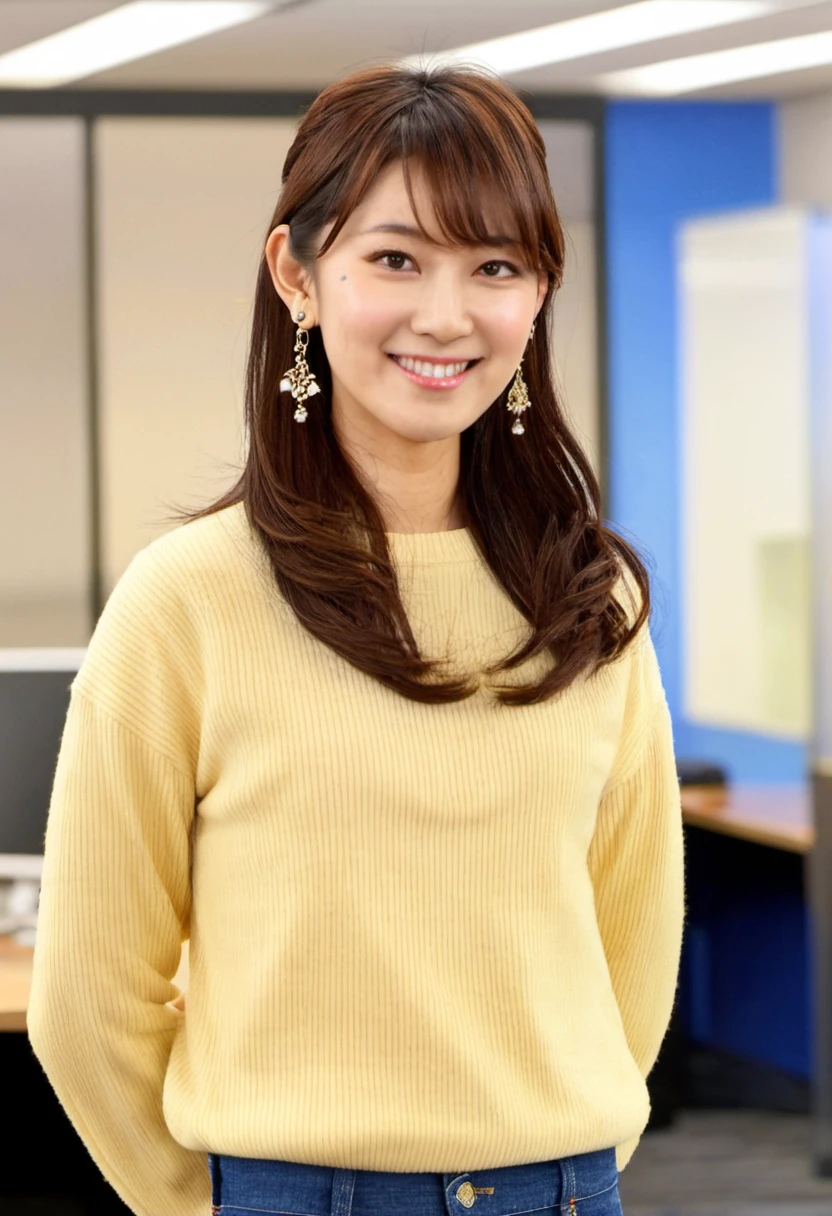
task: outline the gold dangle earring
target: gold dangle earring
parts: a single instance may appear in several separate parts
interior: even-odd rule
[[[307,398],[321,391],[316,379],[306,360],[305,353],[309,338],[308,332],[299,325],[294,346],[295,356],[294,366],[285,372],[279,386],[281,392],[290,392],[298,404],[293,418],[300,423],[305,422],[307,418],[306,402]],[[294,319],[299,323],[305,319],[305,313],[300,311]]]
[[[518,368],[508,394],[507,409],[517,415],[516,419],[511,428],[512,434],[523,434],[525,429],[520,419],[519,415],[531,405],[528,394],[528,389],[521,372],[522,361]],[[536,321],[533,324],[530,332],[529,341],[534,334]]]

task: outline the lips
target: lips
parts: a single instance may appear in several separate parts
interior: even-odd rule
[[[400,366],[419,375],[428,376],[438,379],[452,377],[465,371],[474,360],[462,360],[464,359],[454,361],[442,359],[428,359],[411,356],[392,354],[391,358]]]
[[[460,385],[474,367],[480,360],[436,361],[418,359],[408,356],[401,356],[389,354],[389,358],[407,378],[420,387],[435,390],[445,390],[452,389]]]

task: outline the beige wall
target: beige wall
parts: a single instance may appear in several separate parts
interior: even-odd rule
[[[170,504],[205,505],[235,481],[243,453],[243,378],[253,290],[263,241],[280,188],[280,172],[295,126],[290,120],[190,119],[110,119],[99,122],[96,139],[97,189],[99,200],[100,365],[104,589],[110,590],[135,551],[172,526],[163,521]]]
[[[780,186],[782,201],[821,208],[832,212],[832,91],[798,98],[781,104],[779,108],[780,162]]]
[[[556,298],[553,313],[553,349],[557,380],[566,413],[596,475],[600,478],[598,375],[598,361],[596,349],[595,231],[592,221],[575,220],[568,223],[566,263],[563,284]]]
[[[39,645],[72,646],[86,644],[89,631],[89,487],[83,232],[82,123],[76,119],[0,118],[0,162],[4,183],[0,197],[0,479],[0,648]]]
[[[549,173],[560,217],[566,231],[567,243],[564,282],[554,304],[553,353],[564,407],[598,477],[600,476],[597,329],[596,320],[594,182],[594,131],[587,123],[546,120],[539,123],[545,144]]]

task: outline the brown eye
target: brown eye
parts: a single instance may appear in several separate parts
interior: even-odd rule
[[[485,270],[489,267],[494,267],[499,268],[504,267],[513,275],[518,273],[517,268],[509,262],[501,260],[493,260],[484,264],[481,269]],[[496,274],[486,274],[486,277],[491,277],[495,278],[500,277],[507,277]]]
[[[371,261],[381,264],[389,259],[399,263],[406,262],[410,260],[402,251],[389,250],[378,253],[371,258]],[[404,268],[402,265],[396,264],[386,267],[392,270],[400,270]]]

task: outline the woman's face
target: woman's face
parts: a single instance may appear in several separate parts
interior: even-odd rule
[[[418,442],[434,441],[458,435],[478,419],[511,381],[524,354],[533,322],[545,296],[548,280],[525,265],[520,245],[498,241],[480,248],[429,243],[418,231],[399,162],[390,165],[351,216],[326,254],[315,262],[312,281],[305,279],[309,302],[298,303],[281,293],[294,312],[303,307],[309,322],[319,325],[332,376],[333,425],[340,431],[357,430],[366,440],[373,434]],[[424,178],[414,172],[413,187],[417,209],[431,237],[442,241]],[[516,231],[494,235],[516,239]],[[284,241],[280,258],[290,256]],[[321,245],[332,225],[320,234]]]

